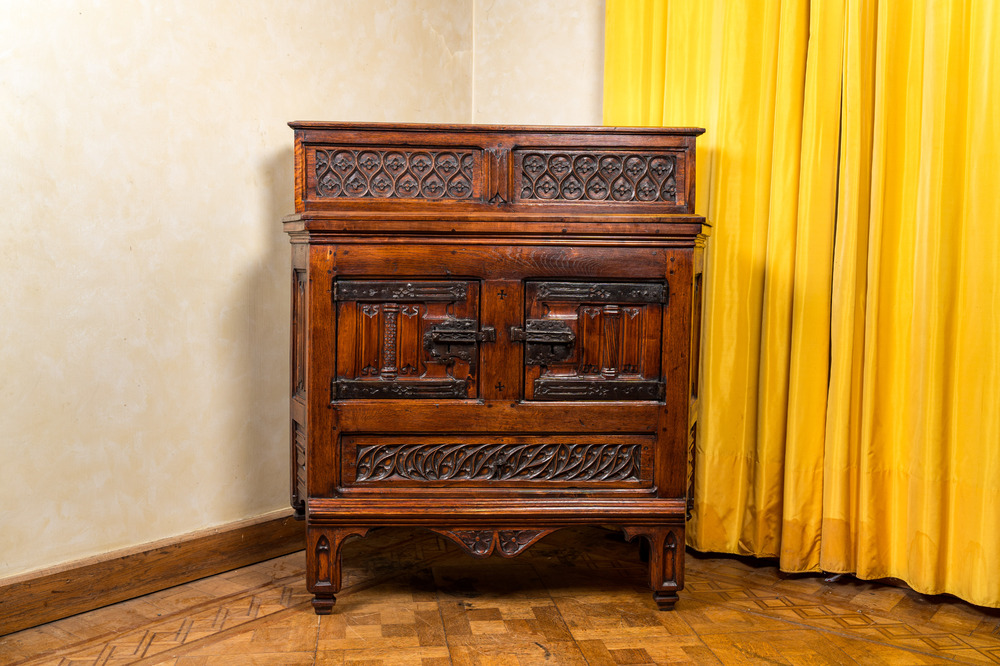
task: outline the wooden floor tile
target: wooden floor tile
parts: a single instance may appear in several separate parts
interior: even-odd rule
[[[304,586],[304,556],[297,553],[0,638],[0,664],[166,664],[189,666],[216,664],[368,664],[436,666],[462,664],[871,664],[1000,663],[1000,611],[979,608],[951,598],[922,596],[903,588],[845,578],[830,581],[819,575],[781,575],[771,563],[724,556],[692,555],[686,569],[687,585],[674,612],[660,612],[653,602],[637,546],[606,530],[575,528],[554,533],[514,559],[473,560],[446,538],[420,530],[384,529],[344,545],[344,588],[330,616],[315,616]]]

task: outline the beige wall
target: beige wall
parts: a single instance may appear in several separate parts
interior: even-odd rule
[[[462,122],[600,123],[602,1],[527,2],[466,0],[257,1],[252,2],[7,0],[0,9],[0,367],[0,578],[279,510],[287,505],[287,243],[278,220],[292,210],[291,132],[284,123],[294,119]],[[551,73],[571,68],[573,77]]]
[[[602,121],[604,14],[604,0],[475,0],[475,22],[473,76],[473,123],[599,125]]]

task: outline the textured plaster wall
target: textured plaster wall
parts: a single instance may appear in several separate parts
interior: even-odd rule
[[[604,15],[604,0],[475,0],[475,20],[473,121],[479,123],[575,125],[600,125],[602,121]]]
[[[567,52],[599,48],[598,0],[520,3],[470,0],[203,1],[191,0],[7,0],[0,4],[0,374],[0,578],[267,513],[287,506],[288,245],[278,220],[293,210],[291,132],[285,122],[296,119],[437,122],[600,122],[600,54]],[[573,82],[538,75],[526,52],[576,68]],[[561,105],[573,95],[581,105],[570,114]],[[484,96],[473,111],[474,89]]]

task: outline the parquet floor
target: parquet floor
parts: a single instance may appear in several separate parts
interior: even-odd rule
[[[646,572],[636,545],[622,542],[614,532],[594,528],[557,531],[515,559],[474,560],[444,538],[419,530],[383,529],[345,546],[345,586],[332,616],[314,616],[304,585],[304,556],[301,552],[0,638],[0,664],[350,664],[354,665],[533,664],[887,664],[1000,663],[1000,612],[978,608],[951,598],[924,597],[904,589],[848,580],[828,583],[820,577],[780,577],[773,566],[734,558],[689,555],[686,587],[674,612],[658,612],[644,583]]]

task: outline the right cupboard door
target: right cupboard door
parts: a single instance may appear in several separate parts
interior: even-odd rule
[[[667,283],[661,282],[605,282],[527,281],[525,292],[525,326],[511,329],[511,340],[524,343],[525,395],[526,400],[566,401],[589,400],[663,401],[664,387],[661,367],[663,310],[669,296]]]

